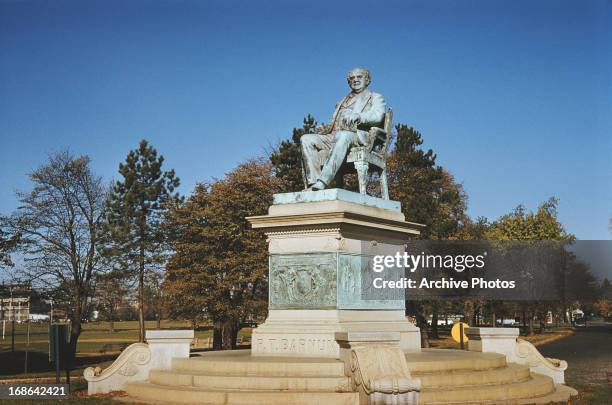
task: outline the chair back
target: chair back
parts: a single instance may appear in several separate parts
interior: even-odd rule
[[[389,141],[392,135],[392,130],[393,128],[392,123],[393,113],[392,109],[387,109],[389,110],[385,113],[384,122],[384,126],[383,128],[386,133],[386,136],[381,149],[380,153],[384,156],[386,156],[388,147]]]

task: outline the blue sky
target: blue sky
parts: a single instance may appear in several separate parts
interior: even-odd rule
[[[262,154],[270,146],[287,137],[308,112],[324,122],[330,118],[333,106],[347,91],[345,73],[354,66],[368,66],[374,75],[371,88],[383,94],[394,111],[396,120],[421,130],[426,146],[438,153],[438,161],[463,183],[469,196],[469,214],[494,219],[522,203],[532,209],[551,196],[560,197],[560,218],[568,230],[582,239],[611,239],[607,224],[612,213],[612,3],[605,1],[399,1],[395,2],[265,1],[0,1],[0,213],[9,213],[18,205],[13,191],[30,187],[25,174],[43,163],[49,153],[65,148],[91,157],[94,170],[108,180],[117,176],[117,166],[142,138],[148,138],[182,179],[182,193],[190,193],[196,182],[220,176],[243,160]]]

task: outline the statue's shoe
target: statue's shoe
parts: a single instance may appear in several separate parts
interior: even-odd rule
[[[320,180],[318,180],[318,181],[307,189],[309,191],[317,191],[326,189],[328,187]]]

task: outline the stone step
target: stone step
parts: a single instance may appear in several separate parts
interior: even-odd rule
[[[570,387],[564,385],[556,384],[554,392],[548,395],[541,397],[535,398],[523,399],[516,401],[516,405],[562,405],[568,404],[571,398],[578,395],[578,391]]]
[[[358,393],[348,392],[318,392],[312,391],[308,392],[296,391],[244,391],[212,390],[207,388],[193,387],[172,387],[159,385],[148,382],[130,382],[123,387],[131,400],[142,401],[149,403],[201,404],[256,405],[325,405],[329,404],[340,405],[359,405],[359,398]]]
[[[420,393],[420,404],[425,404],[429,405],[438,404],[473,403],[481,403],[484,401],[491,401],[494,403],[506,403],[506,401],[541,397],[555,393],[555,385],[550,377],[532,373],[529,380],[507,384],[443,388],[423,388]]]
[[[453,387],[478,385],[476,386],[499,384],[505,384],[525,381],[530,378],[530,372],[529,367],[511,363],[504,367],[480,370],[457,370],[441,372],[412,373],[413,377],[417,377],[421,379],[423,389],[424,388]]]
[[[152,370],[149,377],[149,381],[154,384],[169,386],[192,386],[216,390],[244,390],[319,391],[339,392],[350,391],[350,379],[345,376],[319,376],[315,377],[307,376],[261,376],[200,373],[170,370]]]
[[[406,353],[406,359],[411,373],[446,372],[460,370],[483,370],[506,367],[506,359],[505,355],[496,353],[491,353],[471,352],[458,350],[436,349],[424,349],[420,352],[410,353]]]
[[[172,370],[186,374],[194,373],[199,374],[228,375],[274,376],[301,377],[335,376],[340,377],[344,376],[344,363],[338,359],[315,358],[302,358],[276,357],[270,356],[262,357],[250,355],[250,350],[238,350],[234,351],[211,352],[188,358],[176,358],[172,360]]]
[[[566,405],[570,404],[571,397],[578,395],[578,392],[573,388],[563,385],[555,385],[555,391],[547,395],[537,397],[517,399],[501,401],[499,400],[488,400],[453,402],[429,402],[427,403],[419,402],[423,405],[501,405],[499,404],[508,405]]]

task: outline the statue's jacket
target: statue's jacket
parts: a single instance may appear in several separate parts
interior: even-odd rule
[[[386,111],[386,103],[382,95],[366,89],[358,94],[350,93],[346,96],[336,105],[331,124],[331,133],[337,130],[340,111],[344,109],[349,109],[360,115],[361,122],[357,130],[357,135],[361,143],[365,145],[367,137],[367,132],[371,127],[380,126],[384,119],[384,115]]]

